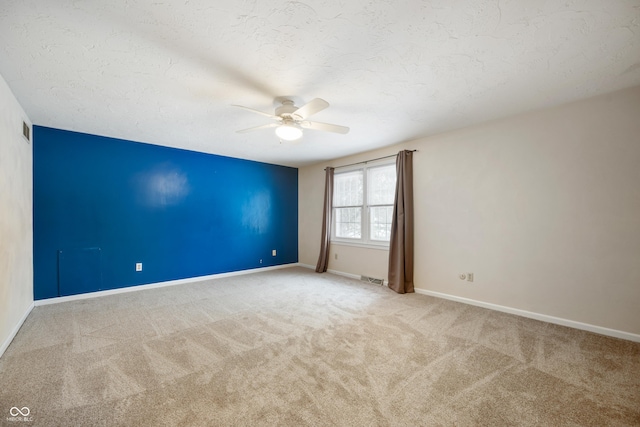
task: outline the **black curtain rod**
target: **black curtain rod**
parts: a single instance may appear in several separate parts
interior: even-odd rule
[[[396,154],[392,154],[394,155],[390,155],[373,159],[368,160],[354,163],[335,167],[333,168],[336,169],[361,164],[365,164],[371,162],[388,158],[395,157],[398,155]],[[405,150],[403,151],[417,152],[418,150],[413,149],[415,150]],[[324,170],[326,171],[326,167]]]

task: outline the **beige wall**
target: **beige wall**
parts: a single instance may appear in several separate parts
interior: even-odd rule
[[[10,337],[33,302],[32,213],[32,145],[22,137],[22,126],[23,120],[30,124],[26,115],[13,95],[2,77],[0,77],[0,355]]]
[[[415,284],[417,288],[640,335],[640,149],[640,86],[588,100],[443,134],[352,157],[334,160],[300,169],[300,222],[299,250],[301,263],[315,265],[318,255],[322,205],[323,168],[395,153],[403,148],[420,150],[414,155],[416,236]],[[386,252],[333,245],[329,268],[348,273],[386,277]],[[474,272],[474,284],[458,280],[458,273]]]

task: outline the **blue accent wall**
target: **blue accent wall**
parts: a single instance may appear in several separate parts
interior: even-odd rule
[[[64,295],[124,287],[298,262],[298,170],[293,168],[42,127],[33,126],[34,216],[34,295],[36,300]],[[140,261],[144,270],[136,273],[134,265]],[[65,279],[60,287],[61,269]]]

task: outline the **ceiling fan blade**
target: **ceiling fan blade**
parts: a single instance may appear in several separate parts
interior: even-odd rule
[[[269,124],[257,126],[237,131],[237,133],[246,133],[257,130],[271,128],[279,126],[279,123],[269,123]]]
[[[297,116],[301,119],[304,119],[312,115],[329,107],[329,103],[321,98],[315,98],[292,113],[292,115]]]
[[[267,113],[257,110],[243,106],[233,104],[232,106],[244,109],[251,112],[255,113],[274,119],[279,119],[279,117],[269,113]]]
[[[325,131],[343,134],[347,134],[350,129],[347,127],[337,125],[318,122],[304,121],[299,123],[302,128],[321,131]]]

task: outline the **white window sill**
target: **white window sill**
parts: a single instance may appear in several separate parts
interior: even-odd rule
[[[351,241],[339,240],[335,240],[333,239],[329,241],[331,245],[358,247],[369,249],[381,250],[388,251],[389,249],[389,244],[385,242],[385,243],[380,244],[368,243]]]

